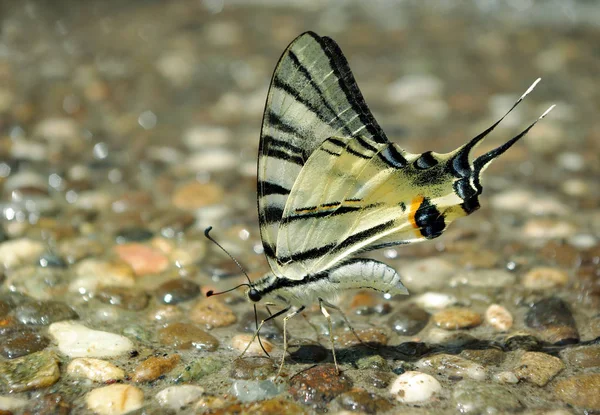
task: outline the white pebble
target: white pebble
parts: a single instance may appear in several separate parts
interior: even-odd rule
[[[252,338],[252,335],[246,334],[240,334],[233,337],[231,341],[231,344],[233,348],[241,352],[245,350],[249,343]],[[264,353],[257,338],[255,338],[246,351],[246,355],[249,356],[263,355]],[[262,344],[267,352],[270,353],[273,348],[273,344],[267,340],[261,337]]]
[[[591,234],[577,234],[568,239],[568,243],[573,246],[579,249],[589,249],[594,247],[598,242],[597,237]]]
[[[212,149],[207,149],[191,154],[184,162],[187,167],[193,171],[207,171],[211,172],[226,171],[235,168],[240,161],[240,157],[230,151],[217,148]]]
[[[569,277],[567,273],[561,269],[549,267],[535,267],[525,274],[522,282],[525,287],[535,290],[545,290],[564,286],[568,283]]]
[[[8,396],[0,396],[0,410],[5,411],[16,411],[27,404],[29,400]]]
[[[506,331],[512,327],[513,323],[513,317],[507,309],[500,305],[496,304],[491,304],[487,309],[485,313],[485,321],[497,331]]]
[[[498,288],[512,286],[516,282],[516,277],[514,274],[504,270],[498,269],[483,269],[481,270],[475,270],[463,272],[450,280],[450,285],[453,287],[464,285],[475,287]]]
[[[442,388],[439,382],[433,377],[427,374],[415,371],[407,371],[396,378],[390,387],[390,393],[399,401],[405,403],[410,403],[423,402],[428,400],[436,393],[440,392]]]
[[[93,381],[102,383],[115,380],[122,380],[125,376],[125,372],[121,369],[111,363],[104,360],[89,358],[76,358],[69,363],[66,370],[69,375],[78,378],[85,378]]]
[[[429,98],[437,98],[442,95],[444,87],[443,83],[439,78],[428,75],[405,75],[391,84],[387,88],[389,101],[393,103],[411,103]]]
[[[5,241],[0,244],[0,265],[2,265],[6,268],[16,267],[28,263],[33,263],[41,255],[44,250],[44,244],[38,241],[25,238],[17,239]]]
[[[190,128],[183,133],[183,141],[188,148],[195,151],[202,151],[208,146],[224,146],[231,140],[231,130],[222,127],[205,125],[207,126],[198,126]]]
[[[568,222],[551,219],[530,219],[524,224],[523,231],[524,236],[532,238],[549,239],[567,238],[572,236],[577,230],[575,226]]]
[[[416,363],[417,368],[424,369],[429,368],[436,373],[444,373],[449,376],[456,377],[464,377],[476,380],[484,380],[486,377],[486,371],[483,366],[472,361],[458,356],[446,354],[440,354],[422,359]]]
[[[457,303],[457,298],[454,296],[449,294],[434,292],[428,292],[414,298],[414,302],[422,308],[429,310],[440,310],[448,307],[453,305]]]
[[[402,268],[402,283],[411,291],[422,291],[439,288],[445,286],[448,278],[456,272],[456,267],[450,262],[440,258],[433,257],[422,260],[415,261],[405,265]]]
[[[519,380],[515,374],[513,372],[509,371],[505,371],[497,373],[493,375],[493,379],[499,383],[508,384],[515,384],[519,382]]]
[[[156,398],[161,407],[165,407],[177,411],[190,404],[197,401],[203,395],[204,391],[203,387],[192,385],[181,385],[177,386],[167,387],[156,394]]]
[[[491,197],[491,203],[494,208],[507,211],[519,211],[523,209],[523,207],[532,204],[535,198],[531,192],[521,189],[515,189],[497,193]]]
[[[49,333],[55,340],[58,344],[60,352],[70,357],[107,357],[121,355],[133,349],[133,344],[127,337],[108,332],[93,330],[85,326],[78,323],[67,321],[52,323],[49,328]]]
[[[120,415],[138,409],[142,406],[144,397],[141,389],[130,385],[120,384],[114,384],[96,389],[89,392],[86,396],[86,403],[89,409],[100,415]]]

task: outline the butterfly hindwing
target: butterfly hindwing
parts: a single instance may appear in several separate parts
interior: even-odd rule
[[[385,135],[371,114],[356,84],[346,60],[333,40],[308,32],[295,39],[282,55],[273,75],[264,113],[259,152],[258,171],[258,205],[262,239],[265,253],[272,268],[276,267],[275,256],[275,247],[279,225],[288,196],[295,181],[308,158],[327,138],[332,136],[351,137],[359,134],[380,142],[387,142]]]

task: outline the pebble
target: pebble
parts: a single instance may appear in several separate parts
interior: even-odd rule
[[[200,294],[200,286],[194,282],[190,280],[182,278],[176,278],[168,281],[162,284],[156,289],[155,294],[158,300],[165,304],[177,304],[194,299]]]
[[[218,147],[226,145],[231,139],[231,130],[220,126],[206,125],[197,125],[199,126],[194,126],[184,131],[182,139],[183,143],[190,149],[196,151],[201,151],[209,145]]]
[[[486,310],[485,315],[485,319],[486,323],[492,327],[497,331],[502,332],[508,331],[512,327],[513,323],[513,317],[511,313],[504,307],[500,305],[496,304],[491,304]]]
[[[357,369],[366,370],[370,369],[377,370],[389,371],[390,369],[388,363],[384,357],[377,355],[368,356],[359,358],[356,362]]]
[[[198,303],[189,311],[189,319],[195,323],[205,325],[212,328],[219,327],[225,327],[233,324],[238,320],[233,310],[221,302],[214,300],[202,301]]]
[[[125,378],[125,371],[107,361],[93,358],[76,358],[69,363],[66,369],[66,373],[75,378],[85,378],[94,382],[105,383],[113,381],[121,380]]]
[[[563,287],[567,284],[569,279],[568,274],[564,271],[556,268],[546,267],[536,267],[527,272],[523,278],[522,283],[525,287],[534,290],[548,290],[554,288]]]
[[[153,356],[149,357],[143,361],[135,368],[131,378],[132,381],[137,383],[153,381],[157,379],[161,376],[170,371],[182,360],[178,354],[174,354],[167,356]]]
[[[450,331],[442,329],[435,327],[429,329],[425,338],[428,343],[437,344],[443,345],[447,347],[461,347],[477,342],[477,339],[471,335],[465,332],[461,331]]]
[[[70,357],[108,357],[121,355],[131,351],[134,347],[133,343],[126,337],[113,333],[91,329],[81,324],[73,322],[57,322],[49,326],[48,332],[58,344],[58,348],[60,352]]]
[[[525,238],[548,239],[559,239],[571,237],[577,232],[577,228],[569,222],[561,221],[553,219],[530,219],[523,225],[523,234]]]
[[[284,392],[286,388],[286,385],[281,383],[277,384],[270,380],[237,380],[232,383],[231,388],[232,393],[236,398],[242,402],[250,402],[262,400],[274,397]]]
[[[224,192],[222,188],[212,183],[200,183],[195,181],[183,185],[176,189],[172,197],[172,202],[175,207],[184,210],[195,210],[220,202],[224,196]]]
[[[57,301],[36,301],[34,302],[27,302],[16,307],[11,314],[16,320],[25,325],[48,325],[58,321],[79,319],[79,316],[75,311],[65,303]]]
[[[213,408],[208,412],[212,415],[250,414],[271,415],[304,415],[307,413],[306,409],[293,402],[288,401],[287,399],[276,397],[276,398],[255,402],[244,403],[238,402],[231,404],[226,404],[218,400],[214,403],[218,408]],[[201,412],[204,412],[204,401],[201,407],[199,404]]]
[[[48,351],[40,351],[26,356],[4,361],[0,361],[0,389],[8,391],[10,393],[15,393],[44,388],[52,385],[58,381],[60,377],[59,362],[54,352]]]
[[[405,403],[420,403],[428,401],[436,394],[442,392],[442,386],[433,376],[417,371],[406,371],[396,378],[391,385],[389,390],[391,395],[400,402]]]
[[[298,373],[289,380],[290,387],[289,392],[296,400],[306,405],[311,405],[315,408],[325,408],[328,403],[339,395],[350,390],[354,384],[344,373],[338,374],[335,366],[327,364],[321,364]]]
[[[9,275],[4,284],[10,291],[19,292],[38,300],[49,300],[56,297],[57,291],[61,291],[63,287],[67,284],[71,277],[71,274],[62,269],[44,268],[37,266],[24,266],[10,271]]]
[[[231,346],[236,350],[243,352],[246,348],[252,339],[253,335],[245,334],[240,334],[233,337],[231,341]],[[246,351],[245,356],[257,356],[264,355],[264,352],[257,338],[255,338],[250,345]],[[267,352],[267,353],[271,353],[274,347],[273,343],[263,338],[261,333],[261,339],[262,345]]]
[[[225,148],[209,148],[202,151],[190,154],[188,158],[184,162],[185,166],[192,171],[200,171],[217,172],[230,171],[236,167],[240,160],[239,156],[230,150]],[[217,188],[216,194],[221,194],[221,188]]]
[[[190,383],[197,382],[199,379],[217,372],[223,367],[224,363],[221,359],[210,357],[199,357],[201,358],[196,358],[189,364],[184,366],[182,365],[177,366],[172,372],[170,377],[174,383]]]
[[[591,346],[586,346],[574,348],[569,348],[562,351],[561,355],[570,365],[582,368],[589,368],[600,367],[600,345],[589,345]]]
[[[457,379],[468,378],[481,381],[486,378],[486,371],[483,366],[474,362],[456,355],[442,354],[436,354],[436,355],[422,359],[416,363],[416,367],[420,369],[430,369],[438,374],[444,374],[453,380]]]
[[[49,393],[36,400],[31,412],[37,415],[70,415],[72,412],[72,404],[65,396],[58,393]]]
[[[136,275],[141,276],[160,273],[166,270],[169,265],[169,258],[158,250],[139,243],[128,243],[127,244],[117,245],[114,249],[117,255],[134,270]]]
[[[427,312],[415,305],[409,305],[403,307],[390,316],[388,323],[396,333],[405,336],[412,336],[418,333],[429,323],[430,316]]]
[[[543,339],[554,344],[564,344],[577,343],[579,340],[579,335],[575,321],[568,305],[562,299],[555,297],[549,297],[540,300],[533,304],[526,314],[525,322],[528,327],[540,330],[540,334]]]
[[[0,243],[0,264],[5,268],[12,268],[27,264],[34,264],[45,249],[44,244],[41,242],[25,238],[10,240]]]
[[[159,340],[162,344],[171,346],[180,349],[189,349],[193,348],[198,350],[215,351],[219,344],[218,340],[213,336],[207,333],[203,330],[194,325],[186,323],[173,323],[164,328],[160,329],[158,333]]]
[[[498,349],[494,348],[480,349],[466,349],[461,352],[461,356],[473,361],[482,365],[488,366],[493,365],[498,366],[502,364],[506,357],[506,353]]]
[[[155,397],[161,407],[166,408],[176,411],[181,410],[193,403],[199,400],[204,393],[204,388],[194,385],[181,385],[175,386],[168,387],[158,392]]]
[[[11,396],[0,396],[0,411],[6,411],[5,415],[10,415],[14,412],[11,411],[19,411],[22,407],[26,406],[29,402],[27,399],[23,399]]]
[[[457,383],[452,394],[452,402],[456,410],[462,414],[471,414],[475,415],[484,414],[490,414],[514,412],[522,408],[520,401],[512,390],[500,385],[470,380],[464,380]]]
[[[0,336],[2,340],[0,343],[0,355],[8,359],[12,359],[27,355],[42,350],[47,347],[49,343],[49,339],[36,331],[17,326],[13,328],[4,328],[0,327]]]
[[[353,389],[340,395],[337,399],[341,407],[349,411],[369,414],[383,413],[388,411],[394,406],[391,402],[384,398],[376,394],[360,388],[353,388]]]
[[[400,78],[389,85],[387,89],[388,93],[388,98],[391,103],[408,103],[412,104],[416,101],[434,98],[438,98],[442,96],[444,88],[443,82],[438,78],[432,75],[416,74],[411,75],[406,75]]]
[[[541,349],[541,341],[536,337],[526,332],[519,331],[511,333],[504,339],[504,343],[505,347],[509,350],[528,350],[533,351]]]
[[[450,262],[440,258],[433,257],[412,262],[402,267],[402,282],[409,290],[419,292],[443,287],[447,285],[447,279],[456,273],[456,266]]]
[[[86,404],[89,409],[99,415],[121,415],[133,411],[142,407],[143,403],[144,395],[141,389],[131,385],[121,384],[114,384],[94,389],[86,395]]]
[[[358,329],[355,331],[359,338],[358,338],[350,331],[345,332],[336,337],[335,342],[337,347],[348,348],[365,344],[375,346],[387,345],[388,341],[388,336],[385,331],[379,328],[371,327],[372,328]]]
[[[497,373],[493,375],[494,380],[499,383],[506,384],[517,384],[519,381],[519,379],[513,372],[509,371],[503,371]]]
[[[536,199],[535,195],[531,192],[523,189],[510,189],[493,195],[490,199],[490,203],[495,209],[514,212],[522,211],[524,206],[528,206],[535,203]]]
[[[135,283],[135,276],[131,267],[123,262],[111,262],[94,259],[87,259],[80,262],[75,266],[74,270],[77,277],[69,286],[69,291],[80,293],[84,293],[94,291],[99,287],[113,286],[126,287],[132,287]]]
[[[102,287],[94,292],[94,297],[103,303],[113,305],[123,309],[134,311],[139,311],[145,309],[147,306],[150,298],[146,292],[129,288],[117,287]]]
[[[487,269],[485,270],[476,270],[464,272],[450,280],[450,286],[455,287],[462,285],[466,285],[471,287],[494,288],[502,288],[514,285],[516,278],[515,274],[509,272],[504,270],[494,269]]]
[[[415,304],[424,309],[432,311],[444,309],[451,306],[456,304],[458,301],[456,297],[450,294],[434,292],[426,292],[414,298],[413,301]]]
[[[517,365],[513,370],[515,374],[519,379],[528,381],[538,386],[544,386],[562,370],[566,367],[559,358],[544,353],[536,352],[525,352],[521,357]]]
[[[234,379],[253,380],[265,380],[275,372],[275,365],[271,359],[265,356],[257,356],[251,359],[237,359],[232,362],[231,368],[230,377]]]
[[[157,307],[151,310],[150,315],[150,319],[162,322],[171,322],[179,320],[183,317],[183,312],[181,308],[177,306],[166,305]]]
[[[563,379],[557,382],[554,387],[554,396],[566,403],[573,406],[591,411],[600,411],[600,395],[598,392],[600,389],[600,373],[588,373],[586,374],[580,374]]]
[[[481,316],[477,313],[469,309],[465,308],[452,307],[438,312],[433,315],[433,321],[437,326],[446,330],[454,330],[472,328],[481,324],[482,320]]]

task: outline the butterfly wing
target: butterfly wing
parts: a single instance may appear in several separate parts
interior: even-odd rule
[[[332,39],[307,32],[295,39],[284,52],[277,65],[272,78],[264,113],[260,142],[257,179],[259,222],[264,251],[272,270],[277,274],[276,245],[280,223],[289,194],[304,165],[314,151],[330,136],[351,137],[360,135],[378,143],[387,143],[387,138],[371,114],[358,88],[347,62],[336,43]]]

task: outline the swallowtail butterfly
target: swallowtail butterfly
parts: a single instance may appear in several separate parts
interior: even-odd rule
[[[268,319],[284,314],[284,358],[287,348],[286,321],[317,300],[329,323],[334,361],[337,365],[331,332],[331,319],[325,307],[340,310],[326,301],[345,289],[367,288],[395,295],[408,293],[398,273],[386,264],[372,259],[356,258],[357,254],[380,248],[422,241],[440,236],[454,219],[474,213],[479,207],[479,196],[482,192],[481,175],[491,162],[511,147],[554,107],[549,109],[523,131],[502,145],[474,159],[469,158],[471,151],[531,92],[539,79],[524,93],[500,120],[456,150],[443,154],[429,151],[413,155],[389,140],[371,113],[358,87],[345,58],[335,41],[307,31],[295,39],[283,53],[274,71],[266,103],[259,146],[257,182],[259,222],[263,248],[272,272],[257,281],[247,285],[246,295],[250,302],[282,307]]]

